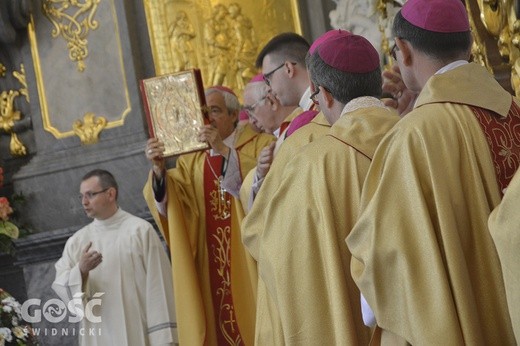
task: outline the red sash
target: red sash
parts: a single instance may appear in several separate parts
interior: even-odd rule
[[[279,133],[281,136],[283,132],[284,133],[285,130],[289,127],[290,123],[289,121],[284,121],[286,122],[282,122],[282,124],[281,124]]]
[[[512,178],[520,165],[520,107],[513,101],[507,117],[501,117],[491,111],[475,107],[470,107],[474,113],[481,126],[488,143],[495,168],[496,175],[501,195],[503,195],[503,189],[507,188]]]
[[[211,157],[207,154],[204,165],[204,181],[206,225],[206,238],[208,253],[208,261],[213,305],[218,345],[243,345],[243,341],[238,328],[231,289],[231,196],[226,192],[220,189],[220,185],[218,177],[222,174],[223,157],[219,155]]]

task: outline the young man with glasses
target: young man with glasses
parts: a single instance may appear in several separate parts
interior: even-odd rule
[[[378,326],[381,343],[391,340],[402,343],[432,345],[492,344],[511,345],[516,343],[508,310],[500,260],[488,228],[488,216],[499,203],[503,192],[520,163],[520,102],[503,88],[485,68],[476,63],[469,62],[472,44],[471,28],[464,2],[457,0],[408,0],[394,18],[393,33],[397,47],[395,54],[405,86],[418,94],[413,110],[398,122],[381,143],[374,156],[364,185],[359,219],[346,240],[352,255],[351,270],[352,276],[373,312]]]
[[[93,222],[79,230],[67,240],[61,259],[56,263],[56,278],[52,286],[64,303],[79,308],[92,299],[99,299],[100,303],[96,305],[94,310],[85,310],[81,325],[85,332],[77,333],[81,345],[114,345],[118,344],[133,345],[173,345],[178,341],[174,331],[175,321],[171,267],[167,254],[155,230],[151,224],[122,210],[118,205],[118,185],[112,174],[107,171],[97,169],[86,174],[81,181],[79,198],[88,217],[93,218]],[[92,313],[99,320],[99,324],[92,319]]]
[[[309,50],[309,43],[301,36],[295,33],[283,33],[272,38],[263,48],[257,57],[256,66],[262,68],[264,80],[268,87],[269,94],[279,100],[281,105],[298,107],[286,117],[280,126],[280,130],[276,135],[278,139],[276,145],[264,156],[270,158],[271,162],[266,162],[269,171],[274,158],[288,137],[288,131],[294,132],[296,127],[291,128],[291,123],[298,118],[306,120],[299,123],[298,128],[313,120],[314,127],[302,135],[298,140],[294,140],[291,146],[297,148],[318,136],[329,126],[325,119],[318,115],[318,111],[313,110],[314,104],[310,99],[309,79],[305,64],[305,57]],[[248,192],[243,188],[241,194],[249,196],[248,208],[251,207],[264,181],[265,175],[261,176],[257,175]],[[282,157],[281,162],[287,159]]]
[[[259,274],[256,341],[260,345],[302,344],[345,345],[368,345],[370,340],[370,329],[364,325],[361,312],[360,293],[350,275],[350,255],[344,241],[356,219],[363,183],[373,154],[379,142],[399,119],[396,113],[384,105],[380,99],[382,82],[379,55],[375,48],[363,37],[342,31],[334,30],[321,40],[313,52],[306,59],[315,99],[328,122],[332,125],[327,134],[306,145],[288,162],[278,180],[278,187],[264,213],[263,231],[258,242],[258,270]]]
[[[254,259],[257,255],[257,241],[262,231],[265,220],[264,210],[270,203],[273,194],[276,190],[281,176],[285,170],[285,166],[303,146],[326,134],[330,128],[330,124],[321,112],[316,114],[316,111],[308,116],[314,104],[310,97],[311,93],[310,82],[304,60],[303,64],[296,64],[306,72],[306,87],[301,86],[304,92],[300,100],[300,108],[306,107],[307,111],[291,119],[284,133],[279,137],[277,149],[269,156],[274,159],[269,164],[269,169],[263,180],[255,180],[250,190],[244,190],[249,184],[244,184],[241,190],[241,196],[246,196],[249,201],[248,206],[250,210],[243,223],[242,228],[243,240]],[[303,45],[301,36],[293,33],[284,33],[272,39],[261,52],[257,60],[257,64],[261,64],[274,57],[284,57],[297,60],[289,55],[290,48],[298,42]],[[322,41],[329,36],[337,33],[346,34],[348,31],[338,30],[326,33],[314,42],[304,54],[312,54]],[[271,73],[272,69],[265,73],[273,91],[277,88],[275,84],[280,82],[282,77],[275,78],[280,72]],[[298,102],[297,98],[293,98],[291,102]],[[290,95],[294,97],[294,93],[288,93],[285,97]],[[289,79],[289,75],[282,78]],[[296,65],[289,64],[295,68]],[[301,118],[305,121],[300,122]],[[290,136],[286,135],[291,132]]]

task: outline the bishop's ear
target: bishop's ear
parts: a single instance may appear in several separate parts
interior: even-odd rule
[[[325,104],[328,107],[326,108],[331,108],[334,102],[334,98],[330,92],[325,88],[321,86],[317,87],[320,89],[320,93],[322,93]]]
[[[395,53],[397,59],[401,59],[402,63],[406,66],[412,65],[411,64],[413,60],[413,54],[414,50],[412,44],[411,46],[410,42],[402,38],[396,37],[395,42],[397,49]],[[398,56],[401,55],[400,57]]]
[[[267,102],[272,111],[276,111],[278,109],[279,105],[279,103],[275,96],[271,93],[268,93],[266,97],[265,103],[266,102]]]

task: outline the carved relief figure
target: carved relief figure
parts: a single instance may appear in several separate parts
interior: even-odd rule
[[[246,81],[250,80],[256,73],[255,71],[254,62],[257,51],[257,43],[255,38],[253,25],[250,19],[241,13],[241,7],[236,3],[232,3],[228,8],[229,14],[231,19],[232,33],[234,36],[231,41],[234,45],[234,60],[236,63],[237,69],[233,74],[236,78],[236,85],[238,89],[243,90]]]
[[[376,12],[376,6],[377,0],[372,0],[368,1],[364,0],[333,0],[336,4],[336,9],[330,12],[329,15],[331,22],[331,26],[336,29],[343,29],[348,30],[355,34],[362,35],[368,39],[376,49],[381,50],[381,33],[378,26],[378,16]]]
[[[217,4],[214,9],[212,16],[208,21],[204,33],[204,38],[208,46],[207,52],[208,56],[208,63],[210,74],[209,83],[212,85],[221,85],[224,83],[226,75],[229,71],[231,64],[230,48],[229,44],[230,40],[229,35],[229,25],[227,20],[228,12],[224,5],[220,4]],[[227,83],[231,87],[233,88],[233,84]]]
[[[197,59],[193,46],[192,41],[196,36],[196,34],[190,21],[185,11],[180,11],[171,25],[169,31],[170,44],[174,67],[175,72],[198,66]]]

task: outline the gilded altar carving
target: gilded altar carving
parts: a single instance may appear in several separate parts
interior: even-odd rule
[[[27,86],[25,68],[23,64],[21,64],[20,69],[20,71],[13,71],[13,75],[23,87],[18,90],[20,94],[24,96],[27,102],[30,102],[30,100]]]
[[[374,6],[378,14],[378,18],[377,27],[380,33],[380,44],[376,46],[382,55],[385,68],[390,68],[395,63],[390,55],[390,51],[393,45],[392,27],[394,15],[398,12],[405,1],[403,0],[375,0]]]
[[[256,1],[248,0],[240,0],[231,3],[218,0],[144,0],[145,8],[156,74],[161,75],[191,68],[200,68],[205,86],[225,84],[241,95],[245,85],[257,72],[254,64],[257,54],[265,43],[276,34],[287,31],[301,33],[300,22],[296,0],[281,0],[277,1],[267,0]]]
[[[100,0],[85,0],[81,2],[76,0],[44,0],[42,4],[43,13],[54,26],[52,33],[53,38],[60,36],[67,41],[67,47],[69,50],[69,59],[76,62],[78,71],[83,72],[85,69],[85,60],[88,55],[87,37],[90,30],[95,30],[99,24],[94,18]]]
[[[331,26],[335,29],[343,29],[364,37],[377,49],[380,54],[384,52],[382,44],[385,34],[384,28],[385,22],[388,17],[383,15],[383,7],[389,0],[333,0],[336,4],[336,9],[331,11],[329,15]]]
[[[28,103],[28,92],[27,85],[25,81],[25,71],[22,63],[20,71],[13,71],[12,74],[20,83],[23,86],[17,90],[5,90],[0,93],[0,130],[10,135],[10,154],[13,156],[23,156],[27,155],[27,149],[15,132],[14,129],[16,122],[22,119],[22,115],[20,111],[15,108],[14,100],[21,95],[25,96]],[[7,69],[1,62],[0,65],[0,77],[6,77]]]
[[[77,119],[73,124],[73,130],[76,135],[80,138],[82,144],[93,144],[98,142],[100,132],[106,127],[107,123],[107,119],[101,116],[97,116],[92,112],[84,114],[83,121]]]
[[[520,23],[516,15],[514,0],[477,0],[480,12],[480,18],[488,33],[497,39],[497,44],[498,50],[505,63],[511,65],[511,86],[517,96],[520,96],[520,42],[519,37],[520,27]],[[473,52],[481,63],[490,69],[485,45],[481,43],[478,38],[475,41]],[[476,25],[472,23],[472,29]]]
[[[2,91],[0,94],[0,129],[7,133],[11,135],[10,146],[10,151],[11,155],[16,156],[23,156],[27,154],[26,148],[23,144],[18,138],[16,134],[13,129],[16,121],[21,120],[21,115],[20,111],[16,110],[14,106],[14,100],[20,93],[15,90],[11,90],[7,91]]]

